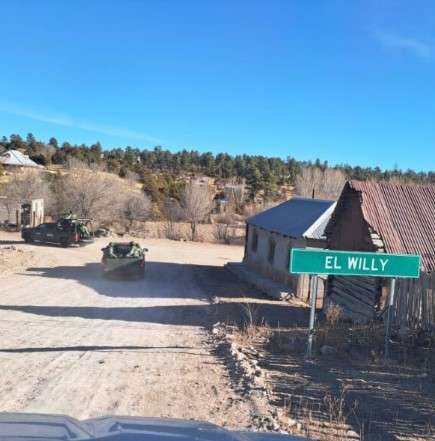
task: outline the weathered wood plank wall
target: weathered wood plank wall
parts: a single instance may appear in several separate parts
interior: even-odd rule
[[[327,295],[325,305],[326,309],[331,302],[342,307],[344,317],[349,318],[357,322],[369,322],[376,318],[376,309],[379,299],[379,279],[371,277],[356,277],[328,276]]]
[[[435,331],[435,277],[434,273],[423,273],[419,279],[398,279],[396,286],[395,307],[395,312],[393,320],[393,326],[398,329],[408,329],[413,330],[422,329],[430,331]]]

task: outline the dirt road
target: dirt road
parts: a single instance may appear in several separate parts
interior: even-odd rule
[[[196,273],[208,265],[221,265],[230,260],[241,260],[242,247],[187,243],[153,239],[142,242],[149,250],[145,281],[113,281],[102,278],[99,262],[100,249],[108,240],[100,240],[92,245],[79,249],[17,244],[18,249],[31,250],[34,254],[34,265],[24,270],[0,278],[0,411],[64,413],[82,419],[106,414],[174,417],[201,419],[231,427],[250,427],[252,406],[246,399],[242,399],[231,389],[227,371],[222,361],[215,356],[206,329],[213,319],[208,298],[196,283]],[[2,233],[0,244],[19,239],[16,235]]]

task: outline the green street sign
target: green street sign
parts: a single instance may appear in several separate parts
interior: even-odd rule
[[[320,274],[350,276],[361,276],[413,278],[419,278],[420,274],[420,256],[416,255],[407,255],[361,252],[341,251],[314,249],[292,249],[290,257],[290,273],[299,274]]]

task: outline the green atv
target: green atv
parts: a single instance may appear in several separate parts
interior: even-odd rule
[[[145,254],[148,250],[145,248],[141,248],[140,244],[133,242],[111,242],[104,248],[102,248],[103,253],[102,262],[104,273],[108,276],[122,276],[138,278],[144,278],[145,274]]]

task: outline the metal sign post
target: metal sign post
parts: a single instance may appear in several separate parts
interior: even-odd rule
[[[290,256],[289,272],[293,274],[313,274],[311,289],[311,303],[307,352],[308,357],[312,356],[318,281],[318,275],[363,276],[391,278],[389,301],[386,323],[385,338],[385,356],[387,360],[389,353],[389,342],[391,335],[391,324],[394,305],[395,284],[396,278],[420,278],[421,257],[417,255],[406,255],[366,252],[340,251],[308,248],[310,249],[292,249]]]
[[[309,329],[307,349],[307,357],[310,358],[312,357],[312,351],[314,331],[315,320],[316,304],[317,299],[318,279],[318,275],[313,275],[311,282],[311,297],[310,301],[311,307],[310,312]]]
[[[393,317],[394,307],[394,301],[395,291],[396,279],[392,278],[390,282],[390,286],[387,316],[385,334],[385,342],[384,357],[386,361],[389,357],[389,343],[391,336],[391,322]]]

